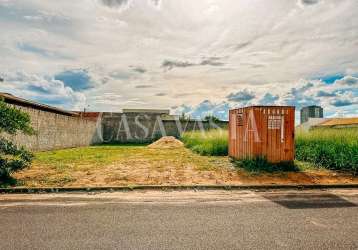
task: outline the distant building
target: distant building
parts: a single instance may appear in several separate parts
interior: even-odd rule
[[[315,126],[314,127],[322,128],[326,127],[324,128],[357,128],[358,126],[358,117],[352,117],[348,118],[334,118],[326,119],[326,121]]]
[[[125,113],[142,113],[159,114],[165,114],[169,115],[170,114],[170,110],[164,109],[122,109],[122,112]]]
[[[165,120],[170,121],[175,120],[179,120],[179,116],[177,115],[171,115],[169,109],[122,109],[123,114],[130,115],[128,116],[139,115],[151,115],[156,116],[154,117],[160,116],[161,120]]]
[[[309,118],[309,120],[297,126],[296,129],[298,131],[308,131],[312,129],[319,128],[358,128],[358,117],[352,117],[350,118]]]
[[[309,106],[302,108],[300,112],[301,124],[306,122],[310,119],[308,118],[323,118],[323,109],[322,107],[313,105],[314,106]]]

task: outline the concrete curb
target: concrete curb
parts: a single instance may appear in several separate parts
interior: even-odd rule
[[[261,191],[268,190],[291,189],[296,189],[300,190],[305,189],[326,189],[339,188],[354,189],[358,188],[358,184],[307,184],[303,185],[295,184],[291,184],[287,185],[147,185],[125,186],[114,186],[92,187],[54,187],[32,188],[24,188],[20,187],[8,188],[0,188],[0,194],[9,193],[19,194],[30,193],[48,193],[81,192],[113,192],[118,191],[122,192],[126,191],[145,190],[162,190],[166,191],[183,190],[257,190]]]

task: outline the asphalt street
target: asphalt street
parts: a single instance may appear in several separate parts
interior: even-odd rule
[[[243,191],[170,191],[166,192],[154,191],[144,191],[89,194],[60,194],[0,195],[0,249],[358,249],[358,190],[298,191],[269,191],[265,192]]]

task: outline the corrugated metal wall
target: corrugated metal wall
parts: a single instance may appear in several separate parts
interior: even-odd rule
[[[239,159],[250,158],[258,156],[262,156],[266,157],[268,161],[274,163],[294,160],[294,140],[295,108],[288,106],[252,106],[254,107],[249,107],[230,110],[229,115],[229,156]]]

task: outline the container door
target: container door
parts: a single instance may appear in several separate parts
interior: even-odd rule
[[[269,149],[268,160],[272,162],[277,162],[282,161],[283,156],[284,158],[283,152],[285,144],[285,117],[284,110],[282,109],[276,109],[276,108],[270,110],[270,114],[268,116],[268,143]]]

